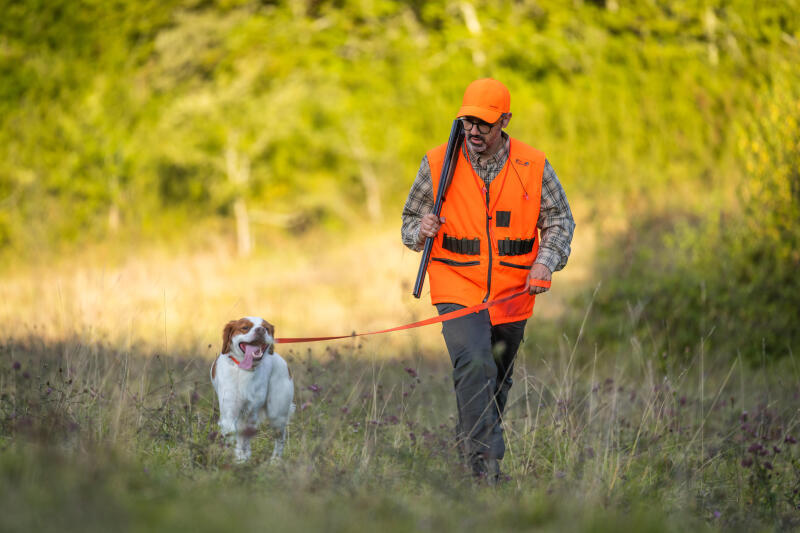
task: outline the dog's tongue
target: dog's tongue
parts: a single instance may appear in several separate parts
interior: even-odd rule
[[[245,344],[245,355],[244,359],[238,364],[241,369],[247,370],[251,369],[253,364],[255,354],[260,353],[260,347]]]

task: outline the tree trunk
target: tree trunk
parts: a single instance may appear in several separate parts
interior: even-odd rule
[[[226,166],[228,177],[237,187],[236,198],[234,202],[234,211],[237,239],[237,251],[240,256],[245,257],[249,256],[253,249],[248,212],[245,200],[250,169],[249,160],[246,155],[240,153],[235,146],[238,136],[235,132],[228,135],[228,141],[226,151]]]

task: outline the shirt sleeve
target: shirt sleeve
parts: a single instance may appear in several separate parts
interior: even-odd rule
[[[546,266],[553,272],[563,269],[566,264],[571,251],[570,247],[574,232],[575,224],[565,192],[548,160],[545,160],[542,182],[541,207],[537,226],[541,231],[541,238],[540,245],[535,263],[539,263]]]
[[[423,216],[433,211],[434,203],[433,190],[430,167],[427,156],[424,156],[410,191],[402,212],[402,220],[401,235],[403,244],[414,251],[421,251],[423,247],[418,242],[421,220]]]

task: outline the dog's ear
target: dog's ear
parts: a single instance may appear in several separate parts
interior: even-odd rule
[[[222,337],[222,354],[226,354],[229,353],[231,340],[233,333],[239,321],[231,321],[227,323],[223,330]]]
[[[270,323],[266,321],[264,321],[267,330],[269,334],[273,339],[273,343],[269,345],[268,351],[269,355],[274,353],[274,338],[275,326]]]

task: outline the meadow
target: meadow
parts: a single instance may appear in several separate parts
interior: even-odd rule
[[[456,531],[786,531],[800,528],[800,371],[796,357],[800,344],[800,2],[554,0],[326,0],[0,1],[0,264],[0,531],[213,531],[233,528],[290,531]],[[410,295],[419,256],[400,244],[400,212],[423,153],[444,141],[466,84],[487,75],[502,80],[513,94],[510,135],[545,151],[567,193],[577,225],[569,263],[538,302],[519,353],[504,427],[508,445],[502,484],[492,488],[473,480],[461,466],[453,438],[456,411],[448,360],[438,326],[322,343],[278,346],[295,374],[297,408],[283,462],[269,464],[272,434],[259,431],[251,463],[237,466],[220,435],[208,367],[220,350],[222,326],[230,319],[259,314],[277,326],[277,337],[338,335],[386,328],[433,316],[426,289],[420,301]]]
[[[494,530],[597,531],[789,530],[798,526],[800,467],[797,369],[793,357],[765,368],[707,353],[702,338],[683,359],[657,351],[655,344],[632,337],[608,345],[589,334],[595,318],[590,301],[575,320],[563,320],[565,299],[556,291],[541,298],[520,353],[504,428],[509,447],[503,466],[503,483],[493,488],[475,482],[460,463],[454,440],[455,409],[449,365],[436,326],[390,335],[278,347],[294,371],[297,408],[283,462],[270,465],[272,433],[263,429],[255,440],[253,461],[237,466],[216,428],[216,400],[208,378],[209,363],[218,352],[223,321],[250,312],[277,316],[278,335],[346,333],[361,324],[383,327],[433,314],[426,301],[409,303],[415,254],[399,261],[393,278],[381,260],[361,265],[362,271],[335,279],[303,277],[305,259],[286,242],[283,258],[294,258],[295,269],[274,270],[273,253],[256,254],[245,267],[227,248],[171,257],[167,250],[129,260],[99,260],[103,250],[87,251],[85,263],[72,259],[2,282],[4,331],[0,352],[0,482],[3,530],[78,531],[212,530],[269,527],[281,531],[458,530],[489,527]],[[357,278],[382,279],[398,288],[397,302],[373,296],[374,286],[357,282]],[[322,253],[322,261],[342,273],[347,251]],[[327,292],[352,307],[328,314]],[[387,230],[369,238],[376,248],[397,236]],[[567,269],[560,278],[565,288],[582,282]],[[309,295],[320,295],[311,309],[301,307]]]

